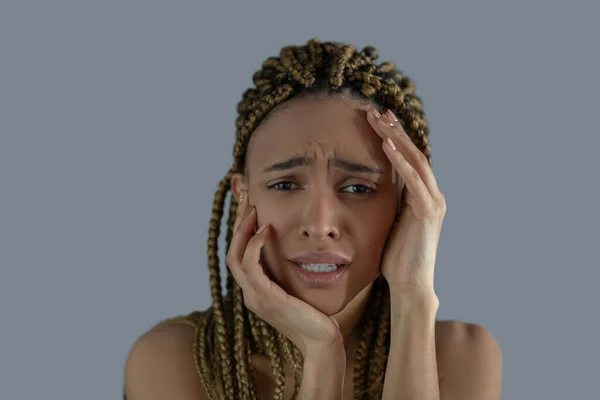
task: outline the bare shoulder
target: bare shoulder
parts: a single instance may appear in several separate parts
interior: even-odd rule
[[[503,364],[501,348],[498,342],[490,331],[481,325],[453,320],[436,320],[436,351],[438,366],[438,373],[440,392],[445,394],[445,398],[452,399],[466,399],[499,400],[501,396],[503,375]]]
[[[193,347],[195,332],[193,326],[182,324],[172,324],[160,323],[137,339],[129,352],[125,366],[125,392],[128,400],[134,400],[141,399],[146,400],[172,398],[201,400],[208,399],[197,372],[193,356]]]

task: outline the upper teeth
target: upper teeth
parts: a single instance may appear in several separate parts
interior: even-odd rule
[[[304,269],[313,272],[331,272],[337,270],[341,264],[333,264],[321,263],[305,264],[299,263],[299,266]]]

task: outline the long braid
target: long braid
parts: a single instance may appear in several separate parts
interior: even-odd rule
[[[380,398],[382,394],[385,373],[385,369],[387,364],[390,335],[390,303],[389,288],[386,281],[382,280],[382,289],[380,290],[382,303],[379,313],[380,317],[378,321],[378,327],[370,358],[368,381],[367,387],[368,399]]]
[[[205,313],[203,318],[200,319],[198,330],[198,337],[195,338],[194,346],[194,360],[199,374],[203,384],[206,388],[212,389],[216,378],[215,377],[212,370],[206,361],[211,360],[213,352],[210,345],[209,338],[212,338],[213,314],[211,313]],[[216,398],[212,390],[207,390],[207,393],[209,400],[215,400]]]
[[[223,297],[221,293],[221,277],[219,265],[218,246],[218,238],[220,234],[220,227],[226,193],[230,186],[232,172],[230,171],[220,183],[216,192],[213,207],[212,217],[209,226],[208,249],[208,256],[210,276],[211,293],[213,298],[213,303],[211,309],[215,324],[215,345],[217,352],[214,356],[214,361],[218,361],[221,368],[221,376],[224,393],[228,398],[236,398],[234,387],[234,375],[232,359],[233,355],[229,339],[228,328],[231,324],[227,324],[224,317],[224,304]],[[207,368],[214,367],[216,363],[212,363]]]
[[[368,304],[364,314],[361,319],[361,325],[365,324],[359,342],[355,360],[354,375],[354,399],[370,399],[368,391],[369,377],[371,373],[370,368],[370,361],[373,354],[373,350],[375,343],[376,331],[379,313],[381,313],[382,293],[379,287],[380,278],[374,284]]]
[[[226,297],[222,296],[218,251],[218,241],[226,194],[230,190],[232,173],[243,172],[248,143],[252,134],[258,126],[274,109],[283,107],[288,99],[306,96],[334,96],[339,94],[374,104],[381,108],[389,108],[398,116],[403,127],[431,166],[428,126],[420,98],[415,96],[415,84],[391,63],[376,63],[379,55],[374,47],[368,46],[358,52],[354,46],[312,39],[304,46],[286,46],[281,49],[279,57],[269,57],[262,63],[262,68],[253,74],[254,87],[246,90],[237,106],[236,141],[233,150],[234,161],[231,169],[219,184],[215,196],[209,230],[208,253],[211,291],[213,306],[202,314],[203,321],[198,332],[195,345],[195,358],[199,373],[211,399],[222,398],[255,400],[257,395],[250,355],[256,353],[268,358],[275,381],[275,399],[282,399],[285,386],[284,360],[294,368],[294,398],[297,394],[302,380],[302,356],[298,348],[290,341],[245,307],[241,289],[227,268]],[[365,314],[355,362],[354,389],[356,398],[375,398],[381,395],[389,348],[390,314],[389,288],[378,280],[373,287]],[[226,240],[228,250],[232,237],[237,202],[231,197]]]

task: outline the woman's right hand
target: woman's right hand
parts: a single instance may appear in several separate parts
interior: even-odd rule
[[[333,318],[327,316],[301,300],[288,294],[265,274],[260,263],[261,250],[268,239],[270,230],[269,226],[265,225],[254,234],[254,230],[257,219],[255,206],[249,207],[246,193],[242,192],[240,202],[237,209],[232,239],[226,259],[227,264],[243,293],[244,302],[247,308],[252,311],[274,328],[292,341],[300,350],[306,359],[308,352],[317,354],[333,346],[343,346],[343,339],[337,323]]]

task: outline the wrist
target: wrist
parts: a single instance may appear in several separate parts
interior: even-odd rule
[[[304,356],[303,371],[303,376],[298,399],[309,399],[313,400],[317,399],[341,399],[342,397],[346,366],[346,353],[343,345],[333,345],[326,349],[320,348],[308,348]],[[327,380],[322,378],[327,376]]]
[[[318,345],[308,345],[302,352],[305,366],[307,363],[316,364],[325,362],[334,364],[339,363],[345,363],[346,359],[345,347],[344,346],[343,341],[337,341],[326,346]]]
[[[407,313],[414,310],[421,314],[433,313],[434,317],[439,307],[440,302],[439,299],[433,290],[396,291],[390,290],[390,299],[392,316],[395,315]]]
[[[319,342],[303,342],[299,347],[300,351],[305,359],[308,357],[312,358],[319,358],[323,354],[336,354],[345,353],[345,349],[344,345],[343,336],[338,332],[339,334],[335,336]]]

